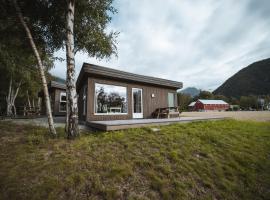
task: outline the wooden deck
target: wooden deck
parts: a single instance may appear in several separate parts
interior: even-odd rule
[[[224,117],[183,117],[179,118],[159,119],[141,119],[121,120],[101,121],[90,121],[86,124],[92,128],[93,128],[106,131],[116,130],[132,128],[136,128],[148,126],[167,125],[174,123],[184,123],[196,121],[214,120],[218,120],[225,119]]]

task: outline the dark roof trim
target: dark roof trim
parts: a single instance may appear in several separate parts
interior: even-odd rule
[[[66,90],[66,85],[65,84],[54,81],[51,81],[49,85],[50,88],[57,88]]]
[[[77,87],[79,87],[80,83],[85,75],[86,74],[99,77],[103,77],[112,78],[118,80],[122,80],[129,81],[147,84],[159,86],[162,86],[177,89],[181,89],[183,86],[182,82],[172,81],[170,80],[153,77],[136,74],[118,70],[110,68],[84,63],[78,78],[77,83]]]

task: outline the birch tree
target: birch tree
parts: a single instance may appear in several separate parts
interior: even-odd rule
[[[67,108],[66,131],[69,138],[73,138],[79,135],[78,122],[78,111],[75,76],[75,52],[82,51],[87,52],[91,56],[100,58],[107,57],[116,53],[115,39],[119,33],[115,32],[106,33],[105,30],[106,26],[111,20],[109,13],[114,13],[117,11],[111,6],[112,2],[111,0],[88,1],[86,0],[67,0],[66,25],[66,48],[67,70],[67,77],[66,81],[67,89]]]
[[[22,81],[21,79],[17,87],[14,88],[13,84],[13,80],[14,79],[10,78],[9,88],[7,98],[6,96],[7,108],[7,116],[16,116],[17,114],[16,110],[15,101],[18,95],[19,90],[21,86]]]
[[[40,91],[40,84],[39,79],[34,72],[36,70],[35,66],[35,62],[30,52],[20,49],[18,44],[14,45],[8,42],[11,45],[7,47],[3,43],[1,40],[0,51],[0,92],[5,98],[6,116],[17,116],[17,111],[15,103],[18,96],[21,102],[25,99],[27,100],[28,92],[29,90],[31,93],[31,97],[37,96],[38,91]]]
[[[13,40],[9,41],[8,38],[2,39],[1,37],[0,42],[0,70],[1,72],[0,77],[0,81],[1,88],[0,86],[1,93],[5,97],[6,111],[6,116],[15,116],[17,115],[15,102],[18,96],[21,89],[27,82],[31,83],[31,87],[36,82],[32,77],[31,79],[32,74],[25,70],[27,65],[29,68],[33,68],[33,60],[30,52],[22,48],[20,41]],[[1,32],[0,30],[0,35],[2,35]],[[31,80],[28,78],[30,76]]]
[[[78,120],[78,107],[77,103],[76,82],[75,66],[74,51],[74,18],[75,4],[75,0],[68,0],[67,6],[67,10],[66,33],[67,36],[66,41],[66,55],[67,65],[66,86],[67,100],[66,129],[68,138],[73,138],[79,135]]]
[[[29,39],[32,48],[38,61],[39,71],[42,72],[42,63],[38,55],[38,51],[34,42],[35,41],[42,41],[45,51],[55,52],[57,50],[66,46],[67,70],[67,106],[68,113],[67,116],[67,132],[68,138],[72,138],[78,135],[78,125],[77,104],[75,82],[75,64],[74,55],[77,52],[85,52],[91,57],[95,57],[100,59],[104,58],[108,58],[112,55],[116,55],[117,50],[116,45],[116,39],[118,34],[115,30],[109,31],[106,26],[111,22],[112,15],[116,13],[116,9],[112,5],[112,0],[59,0],[48,0],[44,1],[28,0],[21,0],[18,6],[16,0],[8,0],[13,2],[16,7],[16,12],[20,19],[21,24],[22,24]],[[27,15],[27,21],[25,21],[25,16],[23,16],[19,6],[23,7],[24,15]],[[35,38],[31,37],[31,33],[34,33]],[[9,13],[13,13],[12,9]],[[44,82],[42,78],[42,82],[44,86]]]
[[[31,47],[37,60],[37,64],[39,71],[42,83],[44,96],[46,108],[46,112],[48,120],[48,124],[50,132],[52,135],[56,136],[56,131],[54,125],[51,108],[50,100],[49,95],[46,78],[45,76],[44,67],[42,63],[41,58],[39,54],[38,50],[34,41],[30,30],[23,17],[23,15],[19,6],[16,0],[13,0],[14,8],[15,6],[16,13],[19,19],[19,20],[25,31]]]

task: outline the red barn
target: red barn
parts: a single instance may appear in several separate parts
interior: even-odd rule
[[[220,111],[224,110],[222,111],[229,109],[229,104],[222,100],[206,100],[201,99],[197,100],[193,107],[193,110],[196,111]]]

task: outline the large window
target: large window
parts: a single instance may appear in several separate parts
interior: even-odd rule
[[[66,93],[65,92],[61,92],[60,95],[60,100],[59,111],[62,112],[66,112]]]
[[[88,87],[84,86],[83,91],[83,115],[86,115],[86,109],[87,95],[87,88]]]
[[[174,107],[175,106],[174,99],[174,93],[168,93],[168,107]]]
[[[95,113],[98,114],[127,114],[127,89],[126,87],[103,84],[100,84],[96,83],[95,86]]]

